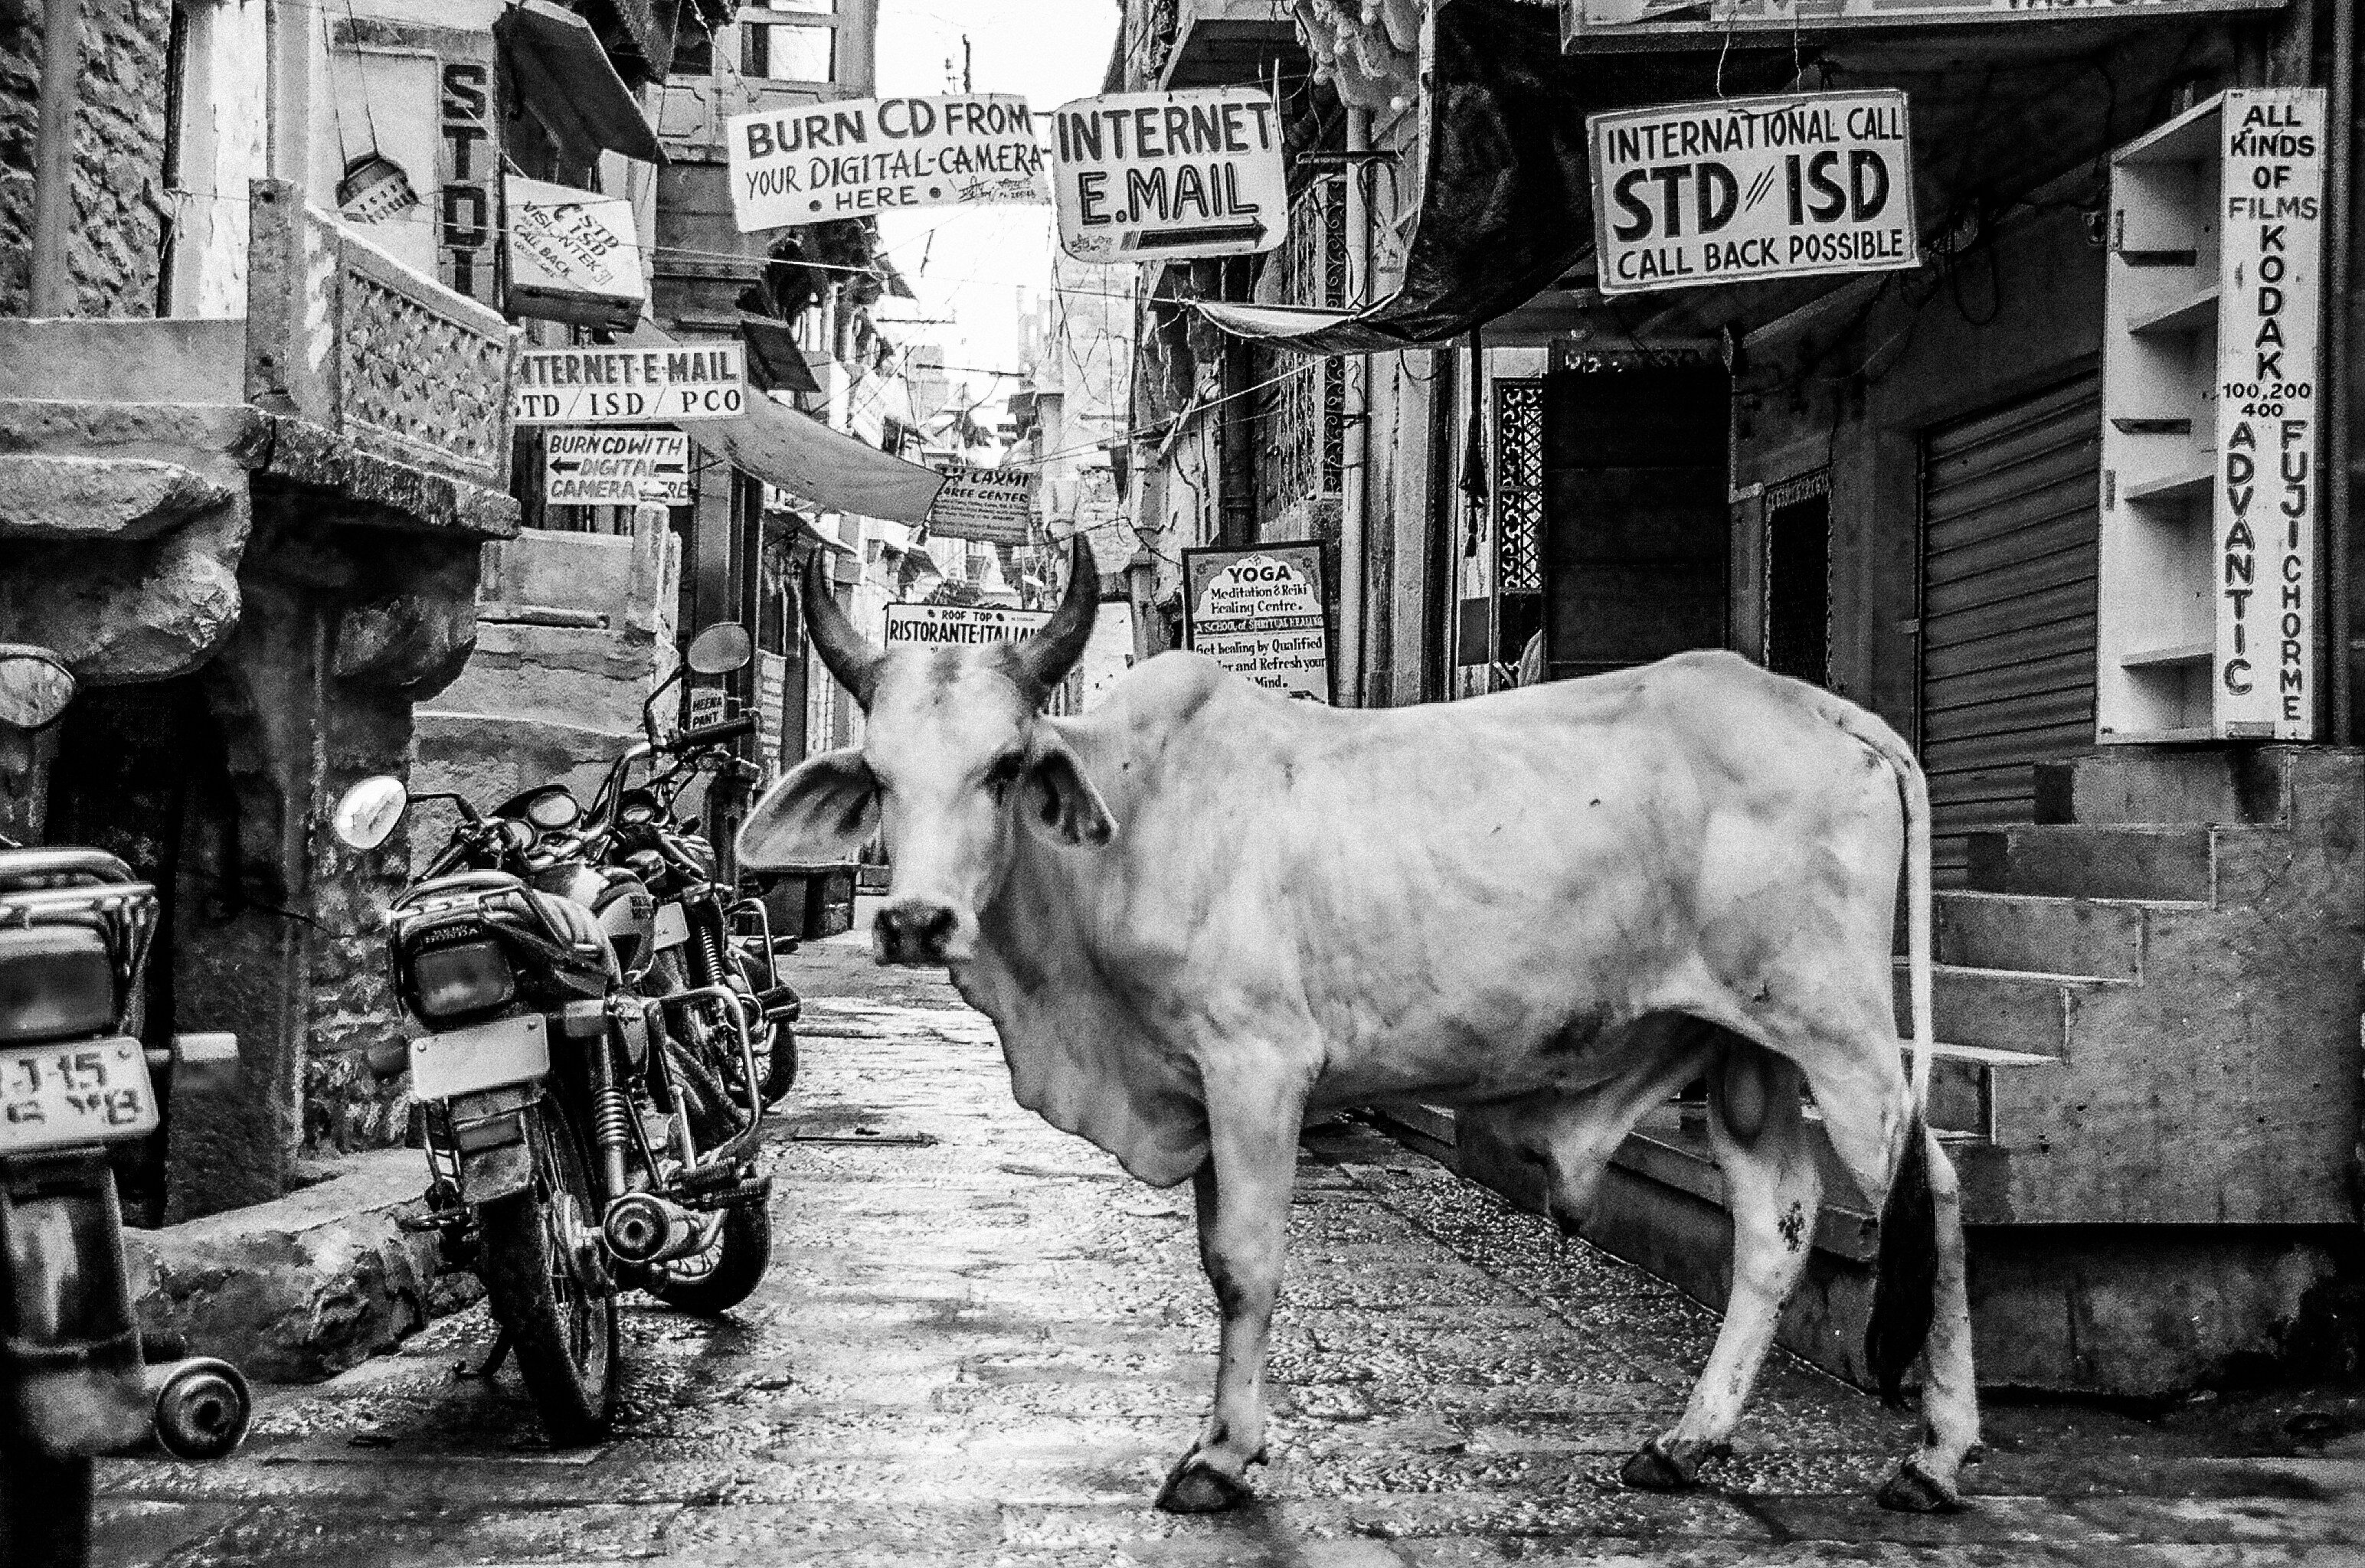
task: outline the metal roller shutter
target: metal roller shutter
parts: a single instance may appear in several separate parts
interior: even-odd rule
[[[1922,752],[1932,799],[1935,878],[1940,885],[1960,885],[1967,829],[2033,820],[2033,763],[2068,756],[2092,746],[2100,443],[2099,378],[2090,374],[2005,407],[1928,432],[1923,455]]]

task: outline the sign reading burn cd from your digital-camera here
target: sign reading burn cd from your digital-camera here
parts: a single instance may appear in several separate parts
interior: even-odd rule
[[[1271,95],[1253,88],[1228,87],[1179,92],[1119,95],[1082,99],[1063,106],[1053,113],[1053,186],[1063,249],[1078,261],[1150,261],[1256,253],[1277,247],[1287,234],[1288,197],[1279,118]]]
[[[792,106],[736,116],[727,125],[729,181],[736,225],[743,233],[854,217],[882,211],[992,203],[1045,201],[1042,149],[1026,100],[1010,95],[962,95],[846,101]]]
[[[1907,97],[1898,91],[1864,91],[1732,99],[1625,111],[1589,117],[1600,289],[1610,295],[1810,275],[1911,269],[1921,263],[1913,205]]]

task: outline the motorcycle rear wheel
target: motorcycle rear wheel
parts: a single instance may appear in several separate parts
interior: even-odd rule
[[[771,1226],[767,1209],[751,1204],[725,1210],[717,1240],[701,1253],[660,1267],[647,1288],[648,1294],[670,1306],[697,1315],[713,1316],[741,1303],[756,1290],[767,1272],[771,1254]]]
[[[88,1457],[56,1460],[20,1440],[0,1440],[0,1564],[39,1564],[45,1568],[86,1568],[90,1561],[90,1525],[94,1496],[94,1464]]]
[[[546,1099],[536,1112],[535,1140],[538,1169],[535,1182],[527,1192],[486,1204],[478,1209],[480,1271],[496,1316],[512,1336],[515,1358],[546,1434],[555,1447],[583,1446],[606,1439],[612,1423],[619,1388],[620,1337],[615,1296],[588,1293],[576,1277],[557,1228],[561,1197],[570,1201],[577,1225],[595,1226],[600,1211],[580,1142],[563,1106]]]

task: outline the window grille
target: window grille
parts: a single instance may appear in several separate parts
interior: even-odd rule
[[[1496,471],[1494,491],[1496,553],[1495,585],[1497,595],[1541,593],[1544,481],[1544,382],[1540,378],[1505,378],[1495,381]]]

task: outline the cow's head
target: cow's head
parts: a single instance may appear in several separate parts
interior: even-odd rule
[[[816,755],[790,771],[757,804],[738,835],[739,862],[753,870],[845,861],[881,826],[894,870],[895,899],[877,915],[873,938],[880,963],[957,965],[975,953],[978,912],[1009,871],[1018,833],[1036,833],[1066,846],[1104,844],[1115,829],[1104,804],[1062,739],[1037,718],[1042,706],[1081,655],[1097,613],[1098,572],[1089,545],[1080,535],[1072,542],[1068,591],[1048,622],[1019,642],[972,647],[876,649],[852,627],[831,596],[819,554],[807,565],[802,599],[814,650],[869,715],[864,745]]]

